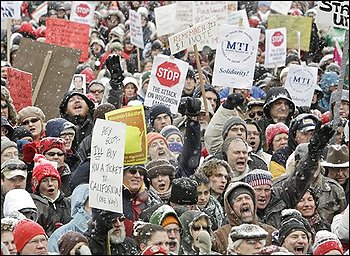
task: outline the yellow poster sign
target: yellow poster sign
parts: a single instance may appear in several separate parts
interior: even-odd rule
[[[146,136],[147,134],[144,109],[142,105],[138,106],[130,107],[114,110],[109,112],[105,114],[106,120],[114,121],[124,123],[126,124],[126,138],[125,147],[124,162],[124,166],[129,165],[144,164],[147,160],[147,140]]]
[[[286,27],[287,33],[287,48],[291,48],[298,49],[298,32],[300,32],[300,50],[309,51],[309,47],[311,38],[312,22],[312,17],[293,16],[285,15],[270,15],[268,19],[268,29]]]

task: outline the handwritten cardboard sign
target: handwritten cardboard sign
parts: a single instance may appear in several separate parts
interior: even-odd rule
[[[90,26],[86,24],[79,23],[63,19],[47,18],[46,21],[46,43],[50,43],[53,44],[72,48],[81,49],[82,51],[80,58],[80,62],[84,62],[88,60],[89,50],[89,36]]]
[[[175,4],[166,5],[158,7],[154,9],[155,14],[155,18],[157,30],[157,35],[158,37],[164,35],[173,34],[176,30],[176,3],[173,3]]]
[[[317,5],[317,9],[316,18],[315,22],[318,24],[330,26],[339,28],[348,29],[349,29],[349,2],[347,1],[319,1]]]
[[[252,87],[259,37],[261,29],[240,27],[223,24],[220,28],[219,44],[216,52],[215,63],[212,81],[213,85],[240,88],[245,88],[249,89]]]
[[[147,133],[145,121],[145,117],[143,105],[140,106],[128,107],[111,111],[105,114],[106,119],[111,121],[120,122],[126,124],[126,137],[124,161],[124,165],[130,165],[143,164],[147,162],[147,152],[148,148],[147,143]]]
[[[317,73],[318,71],[316,67],[309,67],[305,65],[299,65],[291,64],[288,73],[285,84],[285,88],[287,89],[290,94],[292,99],[296,106],[306,106],[310,107],[312,99],[317,83]]]
[[[28,106],[32,106],[32,74],[18,69],[12,68],[7,68],[7,74],[8,88],[10,92],[11,96],[13,100],[13,103],[17,112],[23,108],[24,108]]]
[[[91,150],[89,198],[89,203],[90,207],[116,212],[123,212],[122,197],[123,171],[124,152],[126,128],[126,124],[101,119],[97,119],[94,128],[92,135]]]
[[[130,9],[129,11],[130,29],[130,37],[131,43],[142,49],[144,48],[144,44],[142,28],[141,21],[141,15],[135,11]]]

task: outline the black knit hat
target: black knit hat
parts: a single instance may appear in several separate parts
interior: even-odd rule
[[[34,139],[33,135],[28,129],[23,126],[19,126],[15,128],[12,136],[12,140],[16,142],[16,141],[21,139],[25,137],[32,137],[30,138]]]
[[[176,204],[183,205],[192,205],[197,204],[198,200],[197,191],[197,182],[187,177],[182,177],[173,180],[172,185],[171,193],[169,201]]]
[[[158,159],[160,160],[153,160],[147,163],[148,164],[144,167],[147,169],[147,177],[150,179],[157,177],[159,175],[169,175],[169,176],[171,180],[175,178],[175,174],[176,170],[174,166],[167,160],[163,159]]]
[[[105,113],[115,110],[116,110],[116,107],[110,103],[103,103],[98,106],[97,107],[94,112],[93,117],[93,122],[95,123],[97,118],[104,119],[105,119]]]
[[[95,108],[95,104],[84,94],[80,92],[76,91],[67,91],[64,96],[63,99],[60,104],[59,108],[60,112],[62,118],[63,117],[66,115],[65,113],[69,99],[74,96],[77,95],[83,98],[86,103],[87,104],[89,109],[92,110]]]
[[[162,105],[155,105],[151,107],[149,111],[150,121],[150,123],[152,127],[154,126],[154,122],[158,115],[165,113],[166,114],[171,118],[171,124],[173,120],[172,114],[169,107]]]

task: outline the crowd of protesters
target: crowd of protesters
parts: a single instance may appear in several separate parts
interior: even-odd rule
[[[199,53],[200,67],[205,83],[202,91],[194,53],[191,49],[180,51],[174,57],[190,63],[177,115],[172,114],[169,108],[163,105],[145,106],[147,132],[148,158],[147,163],[123,167],[123,212],[115,212],[89,207],[90,154],[93,129],[97,118],[105,119],[105,113],[118,109],[143,104],[150,80],[153,59],[158,54],[170,55],[168,36],[157,36],[154,8],[172,3],[167,1],[96,1],[94,20],[90,30],[89,60],[76,66],[75,74],[86,74],[86,88],[67,90],[58,107],[59,116],[47,120],[44,110],[36,106],[28,106],[17,111],[8,88],[6,68],[12,67],[22,37],[45,42],[45,18],[69,19],[72,1],[48,2],[48,12],[36,22],[31,15],[41,1],[23,1],[21,8],[22,20],[12,20],[10,43],[2,37],[1,61],[1,255],[49,255],[218,255],[222,254],[241,255],[294,255],[340,255],[349,254],[349,96],[347,76],[342,90],[337,90],[342,67],[337,64],[333,56],[334,47],[327,34],[313,25],[309,51],[298,54],[297,49],[288,49],[285,66],[275,69],[264,68],[264,35],[271,9],[269,1],[238,1],[238,9],[246,10],[251,27],[259,28],[261,32],[252,90],[218,86],[211,84],[215,62],[215,50],[206,46]],[[290,65],[303,63],[318,68],[318,79],[310,107],[297,107],[284,85]],[[130,40],[129,8],[140,13],[145,47],[138,56],[137,50]],[[288,15],[314,17],[316,13],[316,1],[293,1]],[[11,58],[7,60],[7,44],[10,44]],[[339,113],[338,119],[334,116],[336,109]]]

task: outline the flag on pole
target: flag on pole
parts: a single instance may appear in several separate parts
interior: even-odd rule
[[[338,40],[335,40],[335,45],[333,55],[333,59],[332,61],[336,63],[340,66],[341,66],[342,56],[342,50],[339,44]]]

